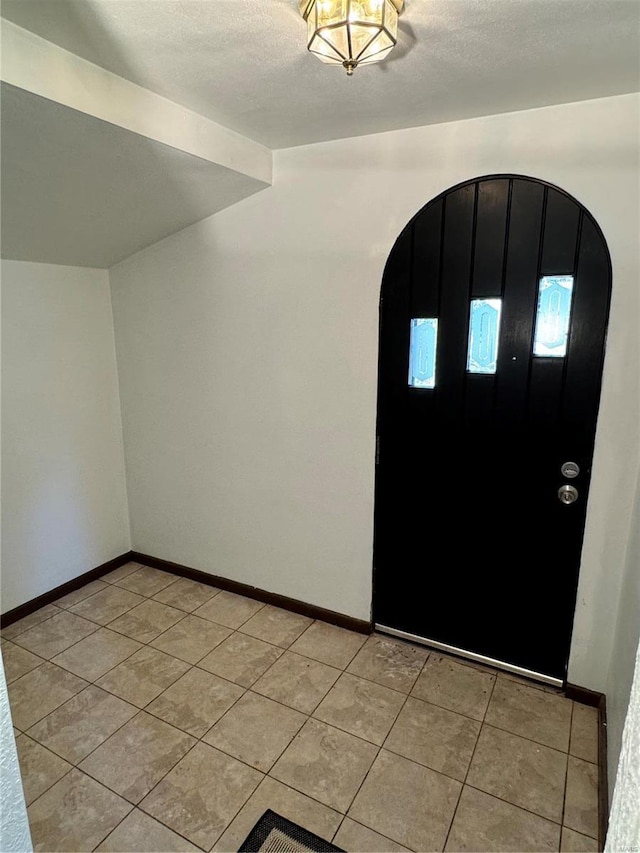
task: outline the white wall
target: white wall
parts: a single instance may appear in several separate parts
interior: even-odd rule
[[[596,217],[608,240],[614,264],[614,287],[601,408],[569,680],[595,690],[605,689],[639,460],[638,303],[638,97],[632,95],[320,144],[277,152],[273,187],[124,261],[111,271],[134,548],[362,618],[370,614],[377,350],[377,308],[383,267],[397,234],[416,211],[447,187],[472,177],[499,172],[520,173],[553,182],[578,198]]]
[[[121,423],[108,273],[102,270],[2,261],[2,613],[9,610],[130,549]]]
[[[614,781],[618,755],[621,749],[622,734],[630,695],[636,657],[640,649],[640,480],[639,480],[634,510],[632,517],[631,534],[627,550],[625,571],[623,577],[606,689],[607,703],[609,775],[610,780]],[[634,713],[640,717],[640,683],[637,690],[638,698]],[[636,721],[635,737],[640,736],[640,718]],[[640,789],[636,788],[636,795],[639,795]],[[640,774],[640,766],[635,771]]]
[[[640,806],[639,802],[640,792],[640,647],[638,647],[633,683],[631,688],[628,709],[620,754],[620,759],[615,776],[615,764],[610,773],[615,782],[605,849],[609,853],[616,851],[632,851],[640,849]]]
[[[28,853],[33,850],[22,783],[19,765],[3,663],[0,656],[0,849],[5,853]]]

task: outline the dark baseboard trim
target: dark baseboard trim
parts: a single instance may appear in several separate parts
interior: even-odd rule
[[[573,684],[567,683],[565,690],[566,697],[581,704],[593,707],[599,708],[604,696],[603,694]]]
[[[605,694],[567,683],[565,693],[569,699],[598,709],[598,785],[599,849],[603,851],[608,827],[609,810],[608,770],[607,751],[607,722],[606,699]]]
[[[228,591],[238,594],[315,619],[321,620],[362,634],[370,634],[373,630],[370,622],[352,617],[274,593],[246,584],[217,576],[183,565],[137,552],[131,552],[129,560]]]
[[[132,560],[131,552],[127,552],[95,568],[90,570],[71,580],[5,613],[0,616],[0,627],[4,628],[29,615],[44,606],[54,602],[65,595],[78,589]]]

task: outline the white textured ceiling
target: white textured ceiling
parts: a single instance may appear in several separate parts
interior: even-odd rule
[[[305,51],[305,26],[297,11],[297,0],[3,0],[1,15],[80,56],[273,148],[625,93],[640,90],[640,0],[406,0],[399,43],[386,63],[357,70],[351,79],[340,68],[325,66]]]

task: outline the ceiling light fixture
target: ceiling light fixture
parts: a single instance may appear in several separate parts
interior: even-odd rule
[[[300,11],[308,26],[308,50],[325,63],[342,65],[350,77],[358,65],[377,62],[385,58],[397,43],[398,19],[404,4],[404,0],[299,0]]]

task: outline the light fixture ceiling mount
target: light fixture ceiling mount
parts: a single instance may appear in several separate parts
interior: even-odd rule
[[[342,65],[350,77],[358,65],[377,62],[385,58],[397,43],[398,17],[404,7],[404,0],[299,0],[300,13],[307,23],[308,31],[307,49],[325,63]]]

